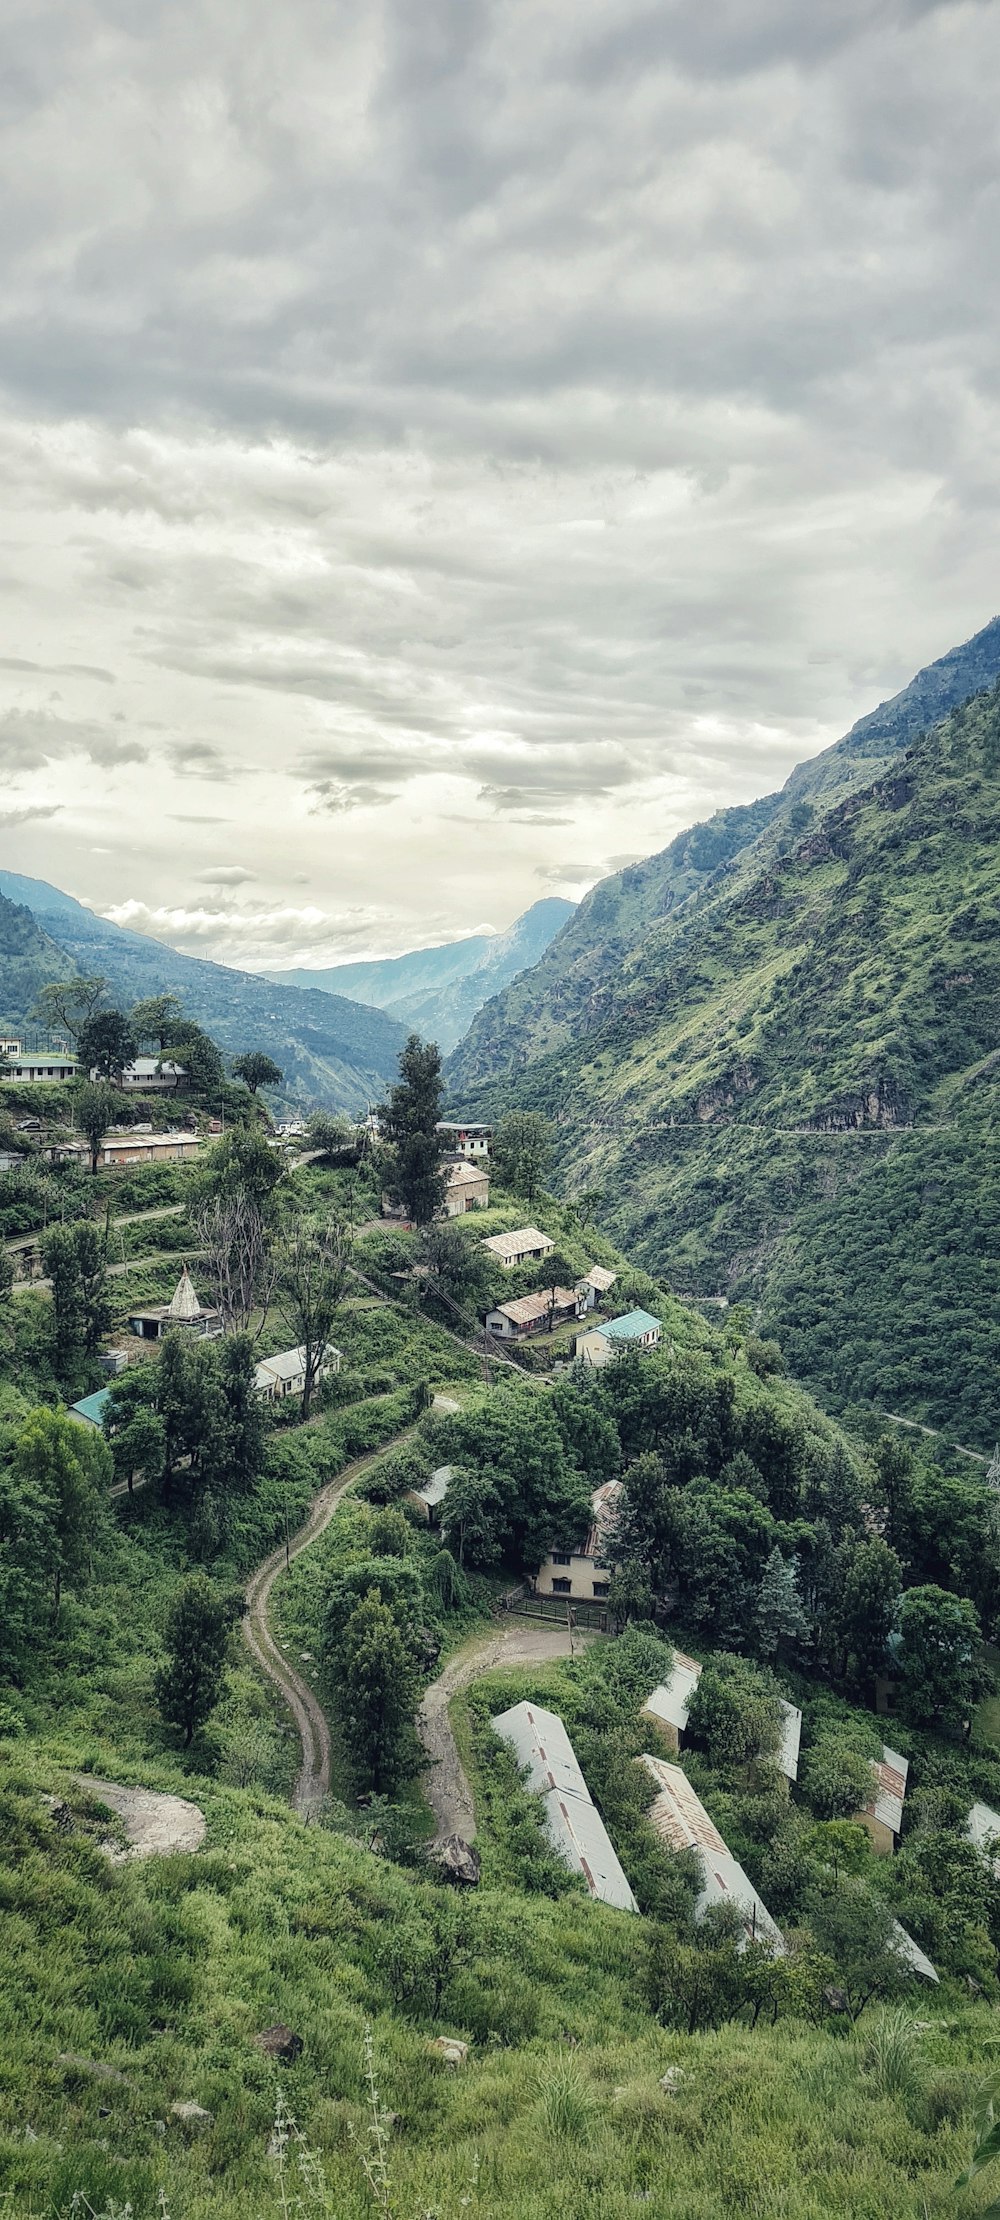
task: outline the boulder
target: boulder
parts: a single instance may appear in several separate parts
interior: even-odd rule
[[[668,2068],[660,2080],[660,2087],[663,2092],[670,2095],[676,2095],[684,2076],[683,2070],[678,2064]]]
[[[463,2066],[467,2059],[469,2046],[463,2041],[442,2036],[431,2040],[430,2050],[441,2059],[444,2064],[453,2069]]]
[[[303,2039],[283,2023],[276,2023],[257,2033],[253,2042],[266,2056],[291,2065],[303,2051]]]
[[[195,2135],[203,2133],[214,2125],[214,2115],[193,2100],[179,2100],[170,2106],[170,2117],[178,2122],[186,2134]]]
[[[65,2070],[102,2082],[125,2087],[129,2086],[127,2078],[121,2071],[104,2061],[91,2059],[79,2054],[64,2052],[57,2054],[56,2063]]]
[[[480,1880],[481,1862],[478,1851],[456,1833],[444,1838],[436,1845],[432,1854],[449,1878],[468,1886],[477,1886]]]

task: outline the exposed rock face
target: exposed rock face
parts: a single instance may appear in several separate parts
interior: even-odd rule
[[[275,2023],[257,2034],[254,2038],[255,2045],[267,2056],[287,2064],[293,2063],[303,2051],[303,2039],[283,2023]]]
[[[206,1820],[199,1807],[184,1799],[166,1794],[114,1784],[91,1776],[80,1776],[78,1784],[118,1814],[123,1821],[128,1839],[128,1849],[122,1850],[115,1845],[107,1845],[108,1854],[115,1863],[131,1857],[145,1857],[198,1850],[206,1834]]]
[[[481,1860],[476,1849],[456,1833],[442,1839],[434,1848],[432,1854],[449,1878],[469,1886],[478,1886],[481,1872]]]
[[[808,1122],[809,1130],[828,1132],[868,1129],[894,1129],[907,1123],[907,1106],[893,1079],[879,1077],[861,1090],[818,1112]]]

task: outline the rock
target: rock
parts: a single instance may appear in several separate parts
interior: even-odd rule
[[[468,2056],[469,2045],[461,2040],[442,2037],[431,2039],[430,2048],[448,2067],[455,2069],[465,2064]]]
[[[179,2100],[170,2106],[170,2117],[180,2124],[185,2133],[191,2135],[203,2133],[214,2125],[214,2115],[193,2100]]]
[[[56,2063],[65,2069],[103,2082],[125,2087],[129,2086],[126,2076],[106,2062],[87,2058],[79,2054],[69,2053],[58,2053]]]
[[[303,2051],[303,2039],[283,2023],[275,2023],[257,2034],[253,2039],[256,2046],[267,2056],[287,2064],[294,2062]]]
[[[670,2095],[676,2095],[684,2076],[683,2069],[679,2066],[675,2065],[668,2068],[660,2080],[660,2087],[663,2092]]]
[[[823,2001],[829,2011],[840,2014],[848,2013],[850,2008],[848,1998],[843,1988],[835,1985],[829,1985],[822,1991]]]
[[[442,1839],[431,1853],[449,1878],[469,1886],[477,1886],[480,1880],[481,1860],[477,1850],[456,1833]]]

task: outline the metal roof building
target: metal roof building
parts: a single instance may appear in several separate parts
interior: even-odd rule
[[[927,1956],[898,1920],[893,1919],[892,1928],[899,1949],[899,1953],[913,1971],[922,1978],[938,1984],[939,1977],[935,1968]]]
[[[103,1430],[103,1415],[110,1392],[109,1388],[105,1387],[86,1396],[73,1403],[69,1408],[69,1415],[100,1430]]]
[[[735,1861],[681,1768],[646,1753],[637,1761],[649,1771],[658,1791],[647,1817],[661,1840],[674,1850],[693,1849],[699,1858],[703,1883],[696,1905],[696,1918],[701,1918],[713,1903],[732,1902],[739,1908],[749,1937],[768,1943],[777,1954],[785,1954],[784,1938],[741,1866]]]
[[[690,1700],[701,1674],[701,1665],[678,1650],[674,1654],[674,1665],[668,1681],[657,1686],[642,1706],[643,1714],[674,1730],[679,1737],[686,1730]]]
[[[802,1724],[802,1711],[782,1698],[780,1702],[781,1718],[781,1739],[775,1759],[781,1771],[790,1782],[797,1781]]]
[[[1000,1815],[982,1802],[973,1802],[966,1821],[966,1834],[984,1854],[992,1856],[994,1871],[1000,1874]]]
[[[527,1772],[529,1788],[541,1796],[546,1830],[553,1846],[566,1863],[583,1877],[591,1896],[614,1907],[636,1913],[637,1903],[589,1791],[561,1717],[537,1705],[522,1701],[492,1719],[493,1729],[512,1749],[522,1770]]]
[[[481,1245],[507,1268],[524,1261],[544,1258],[554,1250],[555,1242],[536,1227],[529,1226],[483,1238]]]
[[[908,1760],[883,1744],[882,1761],[872,1761],[872,1772],[874,1779],[874,1794],[865,1808],[868,1813],[898,1837],[902,1827],[903,1810],[908,1772]]]

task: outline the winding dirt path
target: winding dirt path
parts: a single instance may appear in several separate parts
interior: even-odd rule
[[[272,1634],[267,1613],[273,1584],[286,1565],[286,1548],[283,1542],[257,1569],[248,1584],[242,1630],[249,1649],[261,1670],[278,1690],[293,1715],[301,1743],[302,1761],[292,1792],[292,1807],[306,1820],[314,1818],[330,1786],[331,1743],[327,1720],[314,1692],[288,1662]],[[315,1496],[306,1522],[288,1543],[287,1557],[289,1563],[322,1535],[352,1483],[374,1462],[409,1439],[415,1429],[410,1427],[352,1463]]]
[[[437,1840],[455,1833],[470,1843],[477,1832],[472,1788],[460,1757],[448,1713],[452,1696],[492,1668],[545,1662],[570,1655],[570,1630],[559,1626],[533,1626],[512,1618],[488,1635],[475,1637],[455,1654],[424,1694],[416,1718],[417,1733],[430,1763],[421,1783],[437,1824]],[[574,1651],[599,1636],[585,1635],[575,1628],[572,1639]]]

